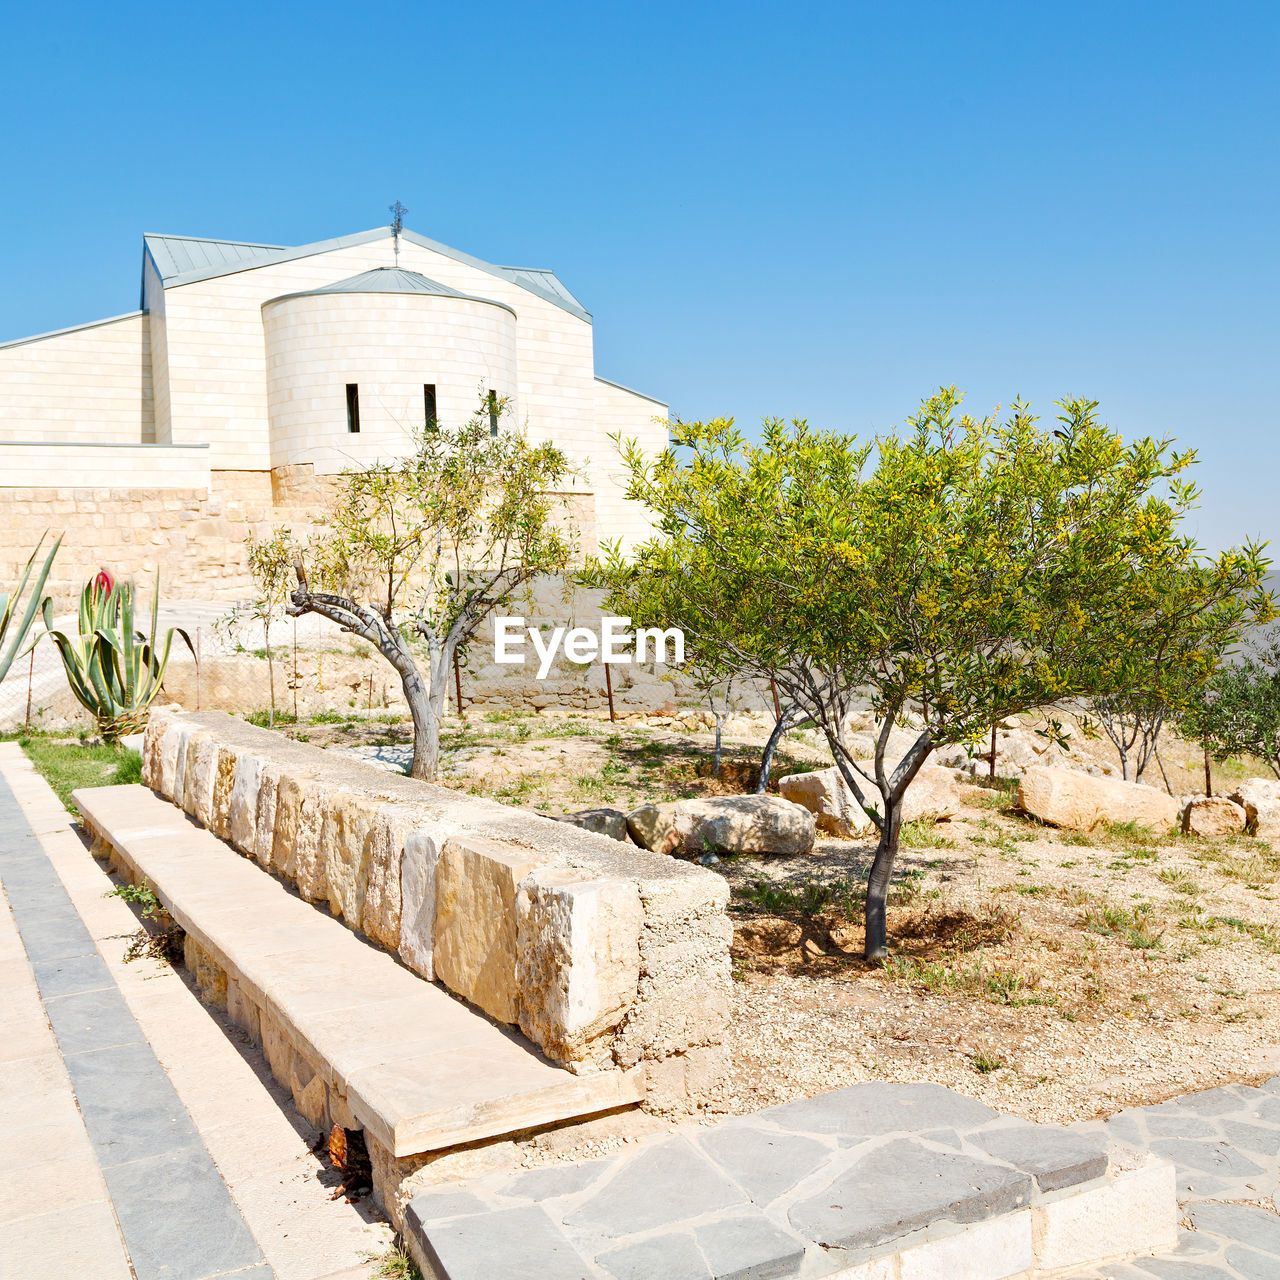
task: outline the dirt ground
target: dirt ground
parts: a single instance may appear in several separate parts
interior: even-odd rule
[[[724,858],[717,869],[730,882],[734,940],[733,1071],[707,1110],[739,1113],[866,1079],[936,1081],[1027,1118],[1069,1122],[1231,1081],[1251,1081],[1280,1072],[1280,852],[1252,836],[1206,839],[1115,828],[1084,835],[1055,830],[1016,812],[1013,785],[964,785],[962,811],[952,822],[907,827],[889,914],[895,955],[885,967],[862,962],[862,887],[872,847],[822,838],[809,856]],[[448,725],[444,783],[546,813],[740,790],[750,786],[759,744],[728,743],[723,779],[709,777],[711,737],[580,719],[494,716]],[[290,734],[333,745],[405,742],[404,728],[362,722],[290,727]],[[1191,746],[1169,739],[1161,751],[1173,787],[1194,785],[1198,760]],[[778,757],[781,772],[823,763],[824,752],[804,736],[790,739]],[[1214,767],[1219,783],[1260,771],[1243,761]],[[1104,745],[1093,743],[1093,758],[1108,759]]]

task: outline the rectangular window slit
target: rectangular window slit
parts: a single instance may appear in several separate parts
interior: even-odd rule
[[[499,411],[497,394],[494,390],[490,389],[487,394],[488,412],[491,437],[496,437],[498,433],[498,423]]]
[[[358,384],[346,384],[347,429],[349,433],[360,433],[360,422]]]
[[[436,388],[435,384],[424,384],[424,422],[427,430],[435,430],[438,424],[437,415]]]

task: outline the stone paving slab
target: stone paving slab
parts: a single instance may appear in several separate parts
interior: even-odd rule
[[[28,1280],[49,1277],[132,1275],[140,1280],[207,1280],[226,1275],[272,1275],[189,1117],[124,1002],[107,967],[4,778],[0,776],[0,880],[52,1033],[45,1055],[4,1062],[5,1095],[20,1089],[5,1114],[44,1113],[38,1090],[41,1078],[56,1090],[58,1078],[68,1079],[88,1142],[80,1146],[74,1127],[41,1135],[65,1141],[60,1157],[24,1171],[4,1227],[4,1274]]]
[[[420,1194],[410,1202],[406,1214],[411,1242],[437,1280],[484,1280],[500,1274],[511,1240],[522,1239],[525,1275],[613,1280],[738,1280],[830,1275],[845,1267],[954,1237],[962,1252],[965,1228],[1010,1224],[992,1247],[1024,1268],[1032,1264],[1031,1210],[1075,1192],[1108,1187],[1109,1136],[1014,1120],[938,1086],[868,1083],[675,1135],[609,1158],[576,1165],[502,1174]]]

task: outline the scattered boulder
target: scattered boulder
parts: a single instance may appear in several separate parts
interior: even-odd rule
[[[808,810],[814,815],[817,828],[825,833],[841,838],[849,838],[870,830],[873,825],[870,818],[859,804],[835,766],[825,769],[785,776],[778,779],[778,792],[783,798]]]
[[[691,854],[713,851],[737,853],[803,854],[812,851],[816,833],[815,817],[810,811],[781,797],[766,794],[728,796],[683,800],[675,803],[674,830],[679,846]]]
[[[1280,781],[1252,778],[1242,783],[1230,794],[1229,799],[1244,809],[1246,821],[1245,829],[1252,834],[1269,840],[1280,840]]]
[[[1184,833],[1208,837],[1242,833],[1246,825],[1246,811],[1242,806],[1227,798],[1218,796],[1197,795],[1189,798],[1182,811],[1182,829]]]
[[[628,816],[620,810],[605,807],[587,809],[562,816],[557,820],[625,842],[629,842]]]
[[[961,802],[955,771],[949,768],[933,765],[925,765],[908,786],[902,801],[902,820],[907,822],[927,820],[942,821],[951,819],[958,811]]]
[[[640,846],[655,852],[670,852],[676,843],[674,832],[675,825],[674,814],[678,801],[658,804],[648,802],[627,815],[626,822],[628,833]]]
[[[1145,785],[1094,777],[1074,770],[1035,766],[1025,769],[1020,782],[1019,805],[1027,813],[1053,825],[1086,832],[1100,823],[1135,823],[1153,831],[1167,831],[1178,820],[1180,807],[1176,799],[1163,791]]]

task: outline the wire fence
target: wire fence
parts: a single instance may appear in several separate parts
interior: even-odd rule
[[[189,710],[223,710],[265,725],[370,720],[392,723],[409,719],[399,675],[371,646],[312,614],[299,619],[277,617],[267,626],[235,615],[236,600],[165,603],[160,609],[159,628],[181,627],[191,644],[175,635],[160,703],[176,703]],[[677,673],[658,666],[557,663],[544,681],[535,678],[536,661],[521,667],[495,665],[491,638],[486,632],[458,660],[446,691],[446,710],[470,715],[577,714],[620,720],[655,717],[707,721],[705,699]],[[94,719],[73,697],[58,651],[46,635],[13,669],[0,687],[0,733],[91,729]],[[55,619],[55,625],[74,634],[75,618]],[[763,705],[768,693],[751,696],[743,689],[740,698]]]

